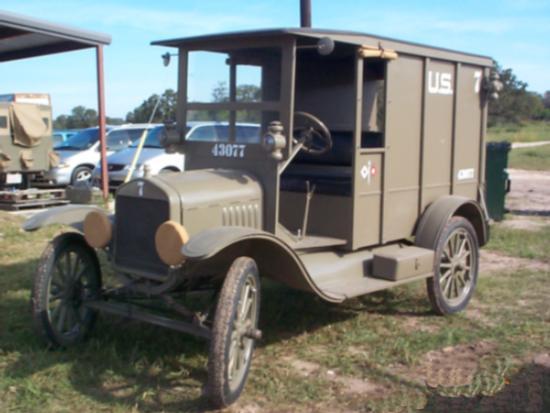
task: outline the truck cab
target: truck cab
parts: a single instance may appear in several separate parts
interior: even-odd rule
[[[352,250],[413,237],[420,215],[441,196],[456,195],[478,201],[483,177],[483,134],[487,100],[481,85],[492,66],[492,60],[484,57],[462,54],[354,33],[304,29],[282,29],[270,31],[248,32],[163,41],[154,44],[176,48],[179,62],[177,131],[164,142],[169,149],[185,152],[187,171],[211,168],[247,171],[259,181],[263,190],[262,228],[302,247],[320,242]],[[221,116],[233,126],[226,140],[192,142],[184,139],[185,123],[198,118],[218,121]],[[239,121],[255,121],[261,124],[261,131],[254,141],[244,144],[236,142],[234,124]],[[216,76],[228,89],[226,100],[214,102],[208,86],[215,88],[216,83],[208,80]],[[254,80],[257,94],[248,96],[238,92]],[[210,70],[200,71],[206,64]]]

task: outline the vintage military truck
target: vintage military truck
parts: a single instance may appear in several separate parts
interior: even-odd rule
[[[0,185],[15,183],[19,184],[23,175],[23,181],[27,181],[30,175],[49,170],[51,166],[55,166],[58,161],[58,157],[53,150],[51,102],[48,94],[17,93],[13,94],[0,95]],[[20,179],[16,182],[10,182],[10,178],[16,176]]]
[[[488,241],[487,215],[483,206],[484,144],[488,97],[493,93],[490,58],[358,33],[298,28],[231,33],[154,42],[176,49],[179,62],[177,126],[163,137],[167,150],[185,152],[185,172],[135,179],[117,189],[114,215],[91,207],[65,207],[38,215],[25,224],[29,231],[50,223],[67,223],[78,229],[56,237],[46,249],[37,270],[32,301],[37,330],[54,346],[70,346],[89,333],[97,312],[108,312],[210,339],[208,394],[215,406],[225,406],[235,401],[245,385],[255,343],[262,336],[257,324],[260,316],[260,277],[267,277],[334,303],[409,282],[426,279],[428,296],[436,313],[448,314],[463,310],[473,295],[478,275],[479,248]],[[228,82],[228,98],[213,102],[192,94],[215,61],[220,63]],[[230,126],[228,136],[211,135],[185,142],[187,124],[199,114],[217,120],[226,115]],[[213,292],[215,306],[193,311],[174,294],[184,291]],[[243,113],[254,114],[263,132],[242,142],[236,139],[235,123],[246,120]],[[121,283],[117,288],[103,289],[97,251],[104,251]],[[243,67],[258,71],[259,93],[247,98],[237,92]],[[138,298],[158,299],[175,315],[171,317],[138,306]],[[200,53],[208,53],[207,65],[196,71],[189,64]]]

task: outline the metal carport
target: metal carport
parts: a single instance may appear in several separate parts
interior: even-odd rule
[[[101,150],[102,180],[102,189],[104,198],[108,197],[108,187],[106,157],[105,125],[106,127],[104,84],[103,51],[103,46],[112,43],[109,35],[67,27],[5,11],[0,11],[0,62],[9,61],[82,49],[96,48],[98,109]]]

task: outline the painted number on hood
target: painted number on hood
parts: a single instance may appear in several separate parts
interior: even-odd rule
[[[247,146],[243,144],[217,143],[212,147],[212,151],[213,156],[218,157],[244,158],[245,147]]]

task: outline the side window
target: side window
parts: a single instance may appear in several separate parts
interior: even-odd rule
[[[8,126],[7,120],[7,116],[0,115],[0,129],[6,129]]]
[[[363,126],[361,146],[365,148],[383,147],[385,145],[384,141],[386,100],[385,95],[385,89],[386,61],[378,59],[365,59],[364,64],[363,114]]]
[[[218,141],[217,136],[216,129],[212,126],[199,126],[192,132],[188,139],[192,141]]]

